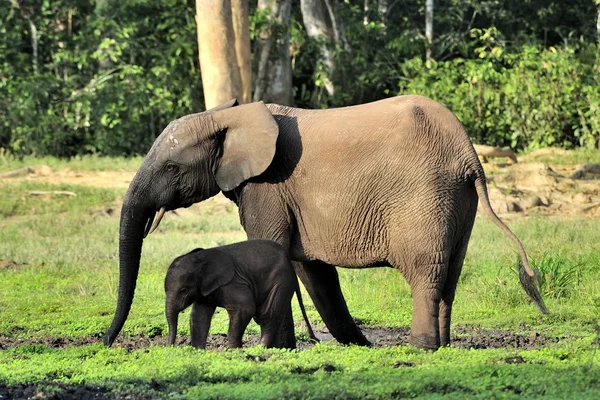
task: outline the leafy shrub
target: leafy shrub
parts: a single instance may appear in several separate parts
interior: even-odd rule
[[[583,146],[593,148],[600,145],[600,80],[599,76],[600,60],[593,53],[597,51],[597,46],[584,44],[568,48],[554,48],[542,49],[538,46],[526,45],[517,52],[510,53],[498,46],[491,46],[485,32],[482,36],[484,43],[478,50],[479,59],[466,59],[458,58],[445,62],[425,61],[415,57],[402,65],[404,78],[400,83],[400,93],[416,93],[431,97],[445,104],[459,117],[474,141],[494,145],[508,145],[514,148],[535,148],[556,145],[566,147]]]
[[[79,2],[36,2],[32,5],[13,2],[9,6],[0,8],[0,81],[0,146],[17,155],[32,154],[42,155],[49,154],[66,157],[84,153],[99,153],[107,155],[127,155],[145,152],[158,134],[174,118],[203,109],[197,49],[193,2],[177,0],[161,1],[124,0],[117,2],[97,2],[87,0]],[[33,56],[34,36],[37,41],[37,58]],[[38,32],[36,37],[31,26],[35,26]]]

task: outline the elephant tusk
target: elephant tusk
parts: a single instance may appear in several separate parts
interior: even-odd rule
[[[148,234],[155,217],[156,213],[156,211],[153,215],[146,220],[143,237],[145,239]]]
[[[166,210],[164,206],[160,209],[160,210],[157,217],[155,218],[151,228],[150,227],[149,234],[150,234],[154,232],[159,225],[161,221],[164,216]]]

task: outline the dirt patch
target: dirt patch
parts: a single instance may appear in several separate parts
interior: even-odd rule
[[[541,336],[534,332],[528,335],[524,334],[516,334],[508,330],[489,330],[467,327],[458,327],[453,330],[452,341],[452,346],[461,348],[472,349],[504,348],[525,349],[537,348],[546,344],[559,342],[560,338]],[[42,345],[52,348],[64,349],[70,347],[101,343],[101,337],[90,337],[73,339],[44,337],[36,339],[22,339],[7,337],[0,337],[0,350],[25,345]],[[407,345],[410,332],[410,327],[364,327],[360,329],[372,343],[374,347],[387,347]],[[113,346],[123,348],[132,351],[153,346],[167,346],[167,336],[135,336],[133,337],[118,337]],[[225,334],[213,334],[208,337],[207,346],[208,350],[220,351],[226,349],[227,339]],[[249,334],[244,336],[244,347],[257,346],[260,342],[259,334]],[[335,341],[326,329],[315,329],[316,336],[323,342]],[[297,349],[304,350],[314,347],[314,343],[309,340],[297,339]],[[191,345],[189,336],[180,336],[176,342],[177,346]]]
[[[489,195],[492,206],[497,213],[505,216],[532,215],[583,215],[596,217],[600,216],[600,166],[593,164],[585,164],[570,166],[549,165],[544,163],[534,162],[515,164],[485,164]]]
[[[150,400],[162,398],[165,396],[151,395],[142,393],[124,392],[114,393],[103,387],[94,385],[71,385],[55,382],[43,382],[39,384],[20,384],[11,386],[7,386],[0,383],[0,399],[29,400],[33,399],[54,400],[68,400],[117,399],[140,400]]]
[[[542,149],[534,153],[520,158],[518,163],[507,163],[505,159],[495,158],[483,164],[488,180],[488,187],[492,206],[497,213],[509,219],[516,217],[530,215],[580,215],[600,217],[600,164],[559,165],[536,161],[545,156],[557,156],[567,154],[567,150],[555,149]],[[68,168],[55,171],[46,166],[31,166],[0,175],[0,182],[11,180],[23,180],[56,184],[73,184],[93,187],[126,189],[136,172],[122,170],[110,171],[74,171]],[[231,211],[235,206],[221,194],[188,209],[175,211],[181,215],[207,210],[219,211],[224,210]]]

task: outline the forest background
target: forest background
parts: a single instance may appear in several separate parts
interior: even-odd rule
[[[217,38],[201,31],[212,2],[247,21],[249,36],[244,45],[251,78],[239,100],[261,100],[309,108],[327,108],[363,103],[399,94],[418,93],[446,104],[459,117],[476,143],[507,146],[522,151],[548,146],[599,148],[600,140],[600,0],[444,0],[225,0],[221,1],[165,0],[0,0],[0,151],[20,157],[29,154],[68,157],[84,154],[125,155],[144,154],[168,122],[183,115],[204,110],[207,80],[203,87],[200,58],[214,46],[234,47],[227,37]],[[201,66],[206,71],[224,61],[215,56]]]

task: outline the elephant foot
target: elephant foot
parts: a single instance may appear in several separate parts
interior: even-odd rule
[[[435,350],[439,349],[440,345],[439,337],[429,334],[423,333],[416,335],[411,334],[409,338],[409,343],[414,346],[422,349],[435,351]]]
[[[332,336],[341,344],[350,345],[350,344],[369,347],[372,347],[372,343],[368,340],[356,325],[353,328],[349,327],[345,329],[330,329]]]
[[[440,347],[443,347],[450,346],[451,342],[450,340],[450,336],[449,334],[447,335],[441,335],[440,343]]]

